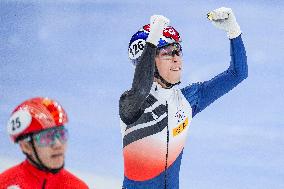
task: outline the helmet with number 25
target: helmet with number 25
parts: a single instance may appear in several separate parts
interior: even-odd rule
[[[7,126],[7,130],[13,141],[16,142],[28,135],[39,132],[46,129],[62,126],[68,122],[68,118],[66,113],[59,103],[51,99],[47,98],[40,97],[36,97],[25,101],[14,109],[8,122]]]
[[[130,42],[129,41],[128,52],[129,58],[131,59],[134,65],[136,65],[137,61],[136,61],[141,55],[144,49],[145,43],[146,45],[146,40],[148,37],[150,30],[150,24],[146,24],[148,25],[145,25],[137,32],[132,36]],[[173,43],[180,43],[181,41],[181,39],[179,33],[171,26],[167,26],[163,31],[163,35],[161,36],[157,46],[159,48],[166,46]]]

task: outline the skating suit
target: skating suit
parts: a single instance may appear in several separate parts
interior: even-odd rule
[[[20,164],[9,169],[0,174],[0,189],[88,189],[88,186],[81,180],[66,170],[62,169],[57,173],[54,174],[45,172],[38,169],[26,160]]]
[[[124,171],[124,176],[123,188],[128,189],[179,189],[179,174],[183,150],[191,123],[192,118],[217,99],[231,90],[247,77],[248,73],[246,54],[244,46],[240,36],[230,41],[231,53],[231,60],[229,68],[227,70],[208,81],[193,84],[181,89],[174,88],[168,89],[162,88],[158,83],[153,81],[154,71],[155,71],[154,62],[156,51],[156,47],[147,42],[143,53],[136,68],[131,90],[127,91],[121,96],[120,101],[119,110],[121,122],[121,129],[123,141]]]

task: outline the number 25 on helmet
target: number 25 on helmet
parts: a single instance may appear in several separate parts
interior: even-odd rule
[[[47,98],[37,97],[38,98],[33,98],[25,101],[15,108],[11,115],[7,125],[7,130],[10,136],[14,142],[18,142],[21,139],[31,134],[36,133],[49,128],[58,127],[62,126],[68,122],[68,118],[66,113],[59,103],[51,99]]]

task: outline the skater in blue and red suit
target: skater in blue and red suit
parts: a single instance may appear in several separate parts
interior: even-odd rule
[[[232,10],[229,8],[222,7],[211,12],[207,16],[215,26],[226,31],[230,42],[231,54],[231,61],[228,69],[216,76],[211,80],[192,84],[184,88],[180,89],[174,86],[180,83],[182,67],[182,54],[181,39],[179,34],[173,27],[169,26],[169,21],[166,17],[159,15],[152,16],[150,20],[150,24],[144,26],[136,33],[132,37],[129,44],[129,57],[136,68],[131,89],[123,93],[119,102],[119,113],[121,121],[121,128],[123,140],[124,176],[123,188],[128,189],[179,189],[179,171],[184,147],[192,118],[220,97],[227,93],[249,76],[248,75],[247,61],[245,49],[241,36],[241,31]]]

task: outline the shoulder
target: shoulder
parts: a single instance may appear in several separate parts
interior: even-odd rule
[[[77,186],[76,187],[76,188],[81,189],[88,189],[88,187],[86,183],[82,180],[67,170],[65,169],[63,169],[60,174],[61,174],[61,178],[63,182],[64,181],[66,185],[69,185],[73,187]]]
[[[196,95],[199,91],[202,84],[201,82],[197,82],[199,83],[194,83],[188,86],[181,89],[182,94],[187,97],[190,97]]]
[[[22,167],[22,163],[17,165],[16,165],[8,169],[1,173],[0,174],[0,186],[12,184],[13,182],[17,182],[22,179],[24,179],[25,175],[24,170]]]
[[[11,176],[9,175],[22,174],[23,172],[22,163],[19,164],[14,166],[6,170],[0,174],[0,178],[5,176],[6,177]]]

